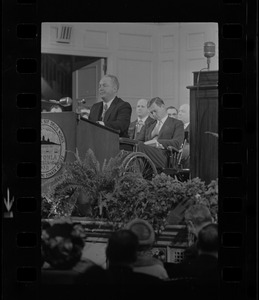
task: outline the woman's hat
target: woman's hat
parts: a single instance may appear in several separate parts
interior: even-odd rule
[[[151,225],[147,221],[140,219],[137,218],[133,220],[126,225],[126,229],[128,229],[135,233],[138,237],[140,246],[146,246],[151,245],[154,243],[155,239],[155,234],[153,229]]]

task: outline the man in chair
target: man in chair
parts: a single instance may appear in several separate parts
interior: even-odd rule
[[[182,151],[181,164],[184,169],[189,169],[190,167],[190,136],[189,132],[190,124],[190,109],[189,104],[184,104],[180,106],[178,114],[178,119],[182,121],[184,125],[184,139],[185,141],[183,145]]]
[[[161,98],[155,96],[148,104],[148,108],[150,112],[154,119],[154,121],[144,126],[140,133],[138,137],[138,151],[142,152],[148,155],[154,163],[158,169],[162,169],[167,167],[168,154],[166,150],[168,146],[172,146],[176,148],[176,149],[180,149],[184,139],[184,127],[182,122],[176,119],[168,117],[168,116],[164,102]]]
[[[137,139],[138,136],[143,127],[149,123],[154,121],[149,115],[149,111],[147,107],[148,101],[145,99],[140,99],[139,101],[138,99],[136,110],[137,115],[137,119],[135,121],[131,122],[129,129],[129,137],[132,139]]]

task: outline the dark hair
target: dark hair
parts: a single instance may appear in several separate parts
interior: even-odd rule
[[[177,108],[173,106],[170,106],[166,108],[168,109],[166,110],[171,109],[175,109],[177,113],[178,111],[178,109]]]
[[[106,250],[106,256],[108,260],[112,263],[132,263],[136,261],[137,256],[138,242],[138,238],[132,231],[123,229],[119,231],[115,232],[110,236]]]
[[[213,252],[218,251],[218,225],[214,223],[210,223],[202,228],[199,232],[198,235],[197,244],[197,248],[205,252]]]
[[[154,97],[156,98],[153,98],[149,101],[147,107],[149,108],[152,104],[156,103],[155,104],[160,107],[163,105],[164,105],[164,101],[160,98],[158,97]]]

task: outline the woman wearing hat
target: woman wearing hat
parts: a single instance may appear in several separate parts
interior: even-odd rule
[[[157,277],[161,279],[168,279],[168,275],[163,265],[163,262],[158,259],[154,258],[151,250],[153,245],[155,241],[155,235],[154,231],[152,227],[149,223],[144,220],[140,219],[135,219],[127,224],[126,228],[134,232],[138,236],[139,244],[137,256],[137,260],[134,264],[134,272],[144,273],[150,275]]]

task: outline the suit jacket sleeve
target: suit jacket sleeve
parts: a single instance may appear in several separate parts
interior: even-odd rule
[[[116,116],[116,118],[112,118],[109,120],[105,122],[105,126],[110,127],[114,129],[118,130],[121,132],[127,132],[130,124],[130,121],[132,109],[129,103],[125,102],[121,102],[117,107]]]
[[[158,137],[158,142],[163,145],[164,148],[167,148],[168,146],[172,146],[178,149],[180,149],[184,139],[184,126],[182,122],[178,120],[177,119],[173,127],[172,128],[172,137],[169,139],[159,139]]]
[[[88,118],[89,120],[94,122],[98,121],[98,118],[101,110],[102,104],[100,103],[95,103],[92,107],[90,111],[90,113]]]
[[[137,140],[140,141],[144,142],[145,140],[145,134],[147,126],[146,123],[141,130],[137,137]]]
[[[136,125],[136,121],[132,121],[134,122],[131,122],[128,130],[128,135],[130,139],[134,139]]]
[[[153,123],[156,123],[156,120],[152,119],[153,120],[149,120],[149,122],[145,123],[145,124],[142,128],[137,138],[138,141],[144,142],[149,140],[149,136],[151,131],[152,131],[152,126],[153,128],[155,124]]]

